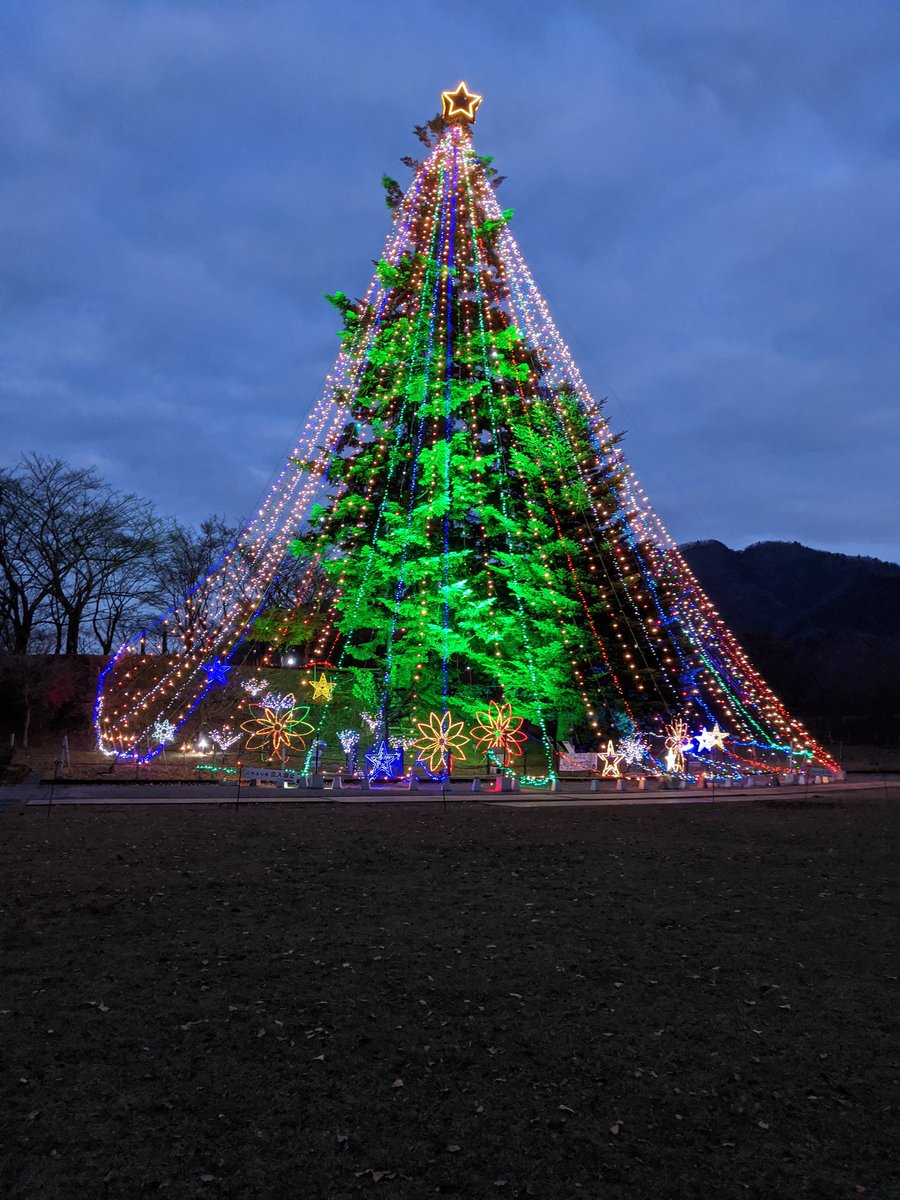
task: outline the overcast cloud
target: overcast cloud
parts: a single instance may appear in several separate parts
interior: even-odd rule
[[[114,484],[153,499],[162,511],[195,521],[213,510],[234,518],[253,510],[318,393],[336,352],[336,320],[323,291],[362,292],[390,225],[379,182],[384,171],[408,182],[398,157],[418,152],[411,128],[435,113],[439,92],[462,78],[485,96],[474,135],[507,179],[500,198],[517,210],[513,229],[594,393],[609,396],[608,414],[657,511],[678,540],[714,537],[736,546],[769,537],[900,560],[900,282],[900,7],[892,0],[647,2],[302,2],[37,0],[3,5],[0,19],[0,463],[32,450],[95,466]]]

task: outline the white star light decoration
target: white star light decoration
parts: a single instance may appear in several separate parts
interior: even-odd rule
[[[402,751],[388,746],[383,740],[378,746],[365,753],[365,758],[369,768],[367,773],[372,780],[380,778],[392,779],[398,776],[402,767]]]
[[[169,720],[157,720],[152,727],[152,737],[158,745],[164,746],[174,741],[175,734],[176,730],[174,725]]]
[[[716,749],[724,749],[724,743],[728,735],[715,723],[712,730],[702,730],[696,739],[698,752],[709,751]]]

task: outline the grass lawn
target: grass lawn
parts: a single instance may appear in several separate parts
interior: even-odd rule
[[[895,1198],[900,1196],[900,1029],[898,1022],[898,847],[900,792],[891,796],[692,807],[520,810],[473,803],[436,806],[194,808],[29,810],[0,816],[3,964],[0,982],[0,1193],[9,1200],[114,1200],[143,1196],[226,1198],[456,1197],[617,1198]]]

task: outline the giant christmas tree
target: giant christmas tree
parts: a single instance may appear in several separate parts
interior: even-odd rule
[[[514,767],[526,738],[543,752],[545,779],[554,778],[560,746],[600,751],[605,774],[632,770],[724,774],[783,770],[800,759],[833,769],[832,761],[768,689],[712,606],[647,502],[549,314],[496,198],[492,161],[475,153],[470,132],[480,100],[462,85],[443,96],[443,114],[417,132],[430,150],[405,195],[387,180],[394,224],[365,298],[329,297],[344,318],[340,355],[294,452],[254,519],[222,560],[184,601],[117,653],[101,680],[95,720],[101,749],[144,760],[159,752],[213,688],[225,687],[242,643],[285,640],[287,628],[308,624],[308,661],[332,670],[301,736],[297,713],[273,714],[294,728],[297,746],[311,746],[328,717],[333,681],[371,699],[368,723],[384,774],[390,773],[390,745],[399,739],[429,774],[443,776],[464,761]],[[272,609],[271,594],[287,563],[294,567],[302,607]]]

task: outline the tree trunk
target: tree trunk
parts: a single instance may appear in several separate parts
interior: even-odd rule
[[[80,626],[83,614],[83,609],[79,607],[68,610],[67,615],[65,653],[67,655],[74,655],[78,653],[78,649],[80,630]]]

